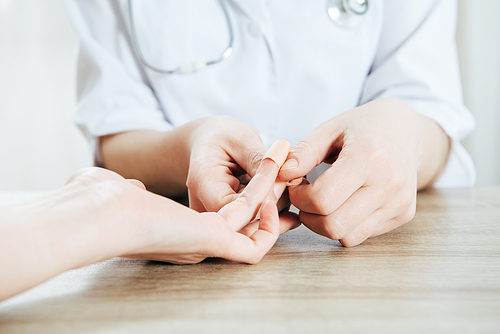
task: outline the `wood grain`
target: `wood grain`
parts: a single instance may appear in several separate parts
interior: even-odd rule
[[[430,191],[419,194],[417,215],[413,221],[390,233],[367,241],[355,248],[344,248],[339,243],[317,235],[302,227],[281,237],[273,249],[259,264],[251,266],[212,258],[198,265],[175,265],[128,259],[115,259],[65,273],[33,289],[0,304],[0,333],[162,333],[171,332],[194,333],[257,333],[330,333],[335,332],[358,333],[423,333],[500,333],[500,187],[470,189]]]

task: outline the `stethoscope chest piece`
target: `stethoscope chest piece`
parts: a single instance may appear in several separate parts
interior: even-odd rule
[[[356,28],[360,26],[363,22],[366,16],[366,13],[368,9],[368,0],[328,0],[328,13],[333,22],[343,27],[348,28]]]

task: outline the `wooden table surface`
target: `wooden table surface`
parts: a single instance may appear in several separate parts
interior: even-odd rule
[[[413,221],[390,233],[367,241],[355,248],[343,248],[339,243],[317,235],[302,227],[281,237],[273,249],[258,265],[249,266],[213,258],[197,265],[176,265],[128,259],[115,259],[65,273],[31,290],[0,303],[0,333],[233,333],[409,333],[454,333],[500,333],[500,187],[431,191],[419,194],[417,215]]]

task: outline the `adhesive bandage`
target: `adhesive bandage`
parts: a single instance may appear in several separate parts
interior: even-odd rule
[[[287,182],[287,186],[294,186],[298,185],[302,183],[303,177],[299,177],[299,178],[294,179]]]
[[[287,157],[291,146],[289,142],[288,142],[284,140],[280,139],[275,141],[266,153],[263,159],[270,159],[274,161],[278,166],[280,168],[286,160]]]

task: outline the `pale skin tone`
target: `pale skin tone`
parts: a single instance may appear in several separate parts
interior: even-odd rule
[[[398,99],[379,99],[343,113],[318,126],[299,142],[291,148],[288,158],[279,175],[284,182],[304,176],[322,162],[334,163],[313,185],[305,181],[301,185],[289,187],[290,200],[300,211],[300,219],[309,229],[332,239],[339,240],[346,246],[358,245],[368,238],[385,233],[410,221],[415,215],[417,190],[431,186],[443,170],[450,152],[450,140],[441,128],[433,121],[418,114]],[[153,190],[169,196],[181,195],[188,190],[192,208],[198,211],[216,211],[234,198],[243,185],[238,177],[246,172],[252,178],[265,151],[256,132],[247,125],[234,119],[222,116],[196,120],[170,132],[136,131],[107,136],[102,139],[102,152],[106,166],[126,176],[140,179]]]
[[[169,132],[145,131],[134,131],[103,137],[101,146],[105,166],[128,178],[135,178],[141,180],[149,190],[170,197],[179,197],[189,193],[190,207],[199,212],[207,212],[217,211],[224,205],[232,201],[250,177],[254,176],[266,151],[261,139],[256,131],[244,123],[227,116],[200,118]],[[289,204],[286,196],[277,203],[280,211]]]
[[[118,256],[164,261],[183,264],[197,263],[208,257],[221,257],[229,260],[253,264],[258,262],[274,244],[279,234],[300,225],[296,215],[289,212],[278,217],[275,191],[280,196],[286,185],[276,178],[280,168],[271,159],[264,159],[253,179],[241,193],[217,212],[199,213],[164,197],[146,191],[143,184],[136,180],[127,180],[113,172],[98,168],[90,168],[75,175],[63,188],[26,203],[0,209],[0,293],[0,301],[32,287],[62,272]],[[260,208],[260,220],[253,221],[256,213]]]

